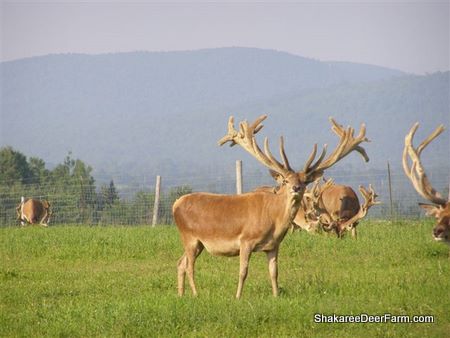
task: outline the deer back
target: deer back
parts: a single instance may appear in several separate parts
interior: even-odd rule
[[[333,220],[349,219],[358,213],[360,206],[358,198],[356,193],[351,187],[342,185],[333,185],[327,189],[323,192],[319,201],[319,207],[323,209],[331,216]]]

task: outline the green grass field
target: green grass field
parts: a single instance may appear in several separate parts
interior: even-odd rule
[[[287,235],[281,247],[279,259],[279,279],[282,296],[273,299],[265,254],[256,253],[252,257],[242,300],[234,299],[237,284],[239,264],[238,258],[214,257],[204,252],[196,262],[196,279],[199,297],[192,297],[188,285],[183,299],[176,295],[176,263],[183,251],[175,226],[145,227],[111,227],[55,226],[47,228],[29,227],[25,228],[9,227],[0,229],[0,337],[31,337],[48,336],[71,337],[109,336],[149,337],[153,336],[264,337],[352,337],[450,337],[450,270],[449,247],[431,240],[432,222],[388,222],[366,221],[359,225],[359,237],[357,241],[347,238],[340,240],[333,237],[298,232]],[[391,323],[314,323],[314,313],[349,315],[354,314],[433,315],[435,320],[433,324]]]

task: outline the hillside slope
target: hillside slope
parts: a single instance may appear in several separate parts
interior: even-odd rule
[[[99,55],[53,55],[1,63],[1,83],[2,87],[0,145],[10,145],[30,156],[39,156],[49,163],[60,163],[69,150],[98,170],[102,169],[108,172],[184,174],[217,168],[238,158],[250,159],[241,149],[217,148],[217,140],[225,133],[228,116],[233,113],[237,119],[246,118],[251,119],[263,113],[270,113],[263,132],[271,138],[273,149],[280,133],[286,135],[288,153],[294,163],[300,165],[314,143],[336,142],[329,129],[327,116],[334,116],[340,123],[356,125],[363,121],[367,122],[369,136],[374,142],[367,146],[374,166],[385,166],[385,158],[398,159],[402,145],[402,138],[414,120],[421,121],[426,133],[440,122],[449,126],[449,72],[421,76],[406,75],[398,71],[367,65],[317,61],[275,51],[244,48],[224,48],[197,51],[156,53],[143,52]],[[436,144],[436,152],[447,154],[445,146],[449,144],[447,132]],[[348,162],[360,164],[360,159],[354,156]],[[248,160],[250,168],[257,167],[256,161]]]

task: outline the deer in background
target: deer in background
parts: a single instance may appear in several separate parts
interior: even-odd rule
[[[432,187],[421,161],[420,156],[422,152],[427,146],[433,140],[444,131],[444,126],[440,125],[415,149],[412,143],[414,136],[419,126],[419,123],[415,123],[406,136],[402,160],[403,168],[406,175],[409,179],[418,193],[424,198],[433,204],[418,203],[425,210],[427,215],[436,217],[437,223],[433,230],[433,236],[436,241],[443,241],[450,245],[450,201],[446,199]],[[409,166],[409,159],[411,162],[411,166]]]
[[[22,227],[25,223],[32,224],[39,224],[47,227],[50,220],[50,216],[52,215],[52,211],[50,209],[50,203],[46,200],[39,200],[30,198],[21,202],[16,208],[17,220],[20,220]]]
[[[352,237],[356,239],[357,236],[356,227],[361,219],[365,217],[370,207],[381,202],[375,200],[377,195],[370,184],[368,190],[360,185],[359,190],[364,200],[360,206],[358,197],[354,190],[348,186],[334,184],[333,180],[330,179],[322,185],[316,183],[311,190],[310,199],[313,206],[308,209],[315,209],[316,215],[316,221],[319,225],[319,228],[323,228],[326,232],[334,230],[338,237],[342,238],[346,231],[351,231]]]
[[[323,172],[354,150],[365,155],[365,150],[359,145],[366,140],[364,124],[359,134],[355,139],[353,128],[349,127],[342,132],[338,146],[326,160],[326,145],[316,161],[317,145],[314,145],[313,150],[302,170],[297,172],[292,169],[285,153],[283,138],[280,139],[280,149],[281,163],[270,152],[266,137],[263,152],[257,143],[254,135],[264,126],[260,123],[268,116],[263,115],[250,125],[246,121],[239,123],[239,132],[234,127],[234,119],[230,117],[228,125],[228,133],[219,142],[220,146],[230,141],[230,147],[238,144],[262,164],[279,175],[283,182],[277,194],[270,194],[263,192],[251,192],[240,195],[224,195],[199,192],[185,195],[176,201],[173,206],[173,214],[184,248],[184,253],[178,261],[178,295],[184,295],[185,274],[187,274],[192,293],[196,297],[197,291],[194,280],[194,270],[195,260],[204,248],[213,255],[232,256],[240,256],[239,280],[235,298],[240,298],[248,270],[249,260],[252,252],[263,251],[267,256],[273,295],[278,296],[278,269],[277,264],[279,247],[297,212],[307,184],[322,176]]]
[[[378,195],[374,191],[371,185],[368,190],[360,185],[359,189],[364,199],[364,203],[360,205],[358,197],[352,188],[348,186],[334,184],[333,180],[329,179],[321,185],[316,181],[311,189],[306,189],[304,194],[298,211],[292,223],[291,230],[301,229],[310,232],[318,232],[322,230],[328,232],[333,230],[339,238],[342,238],[346,231],[351,231],[353,239],[357,237],[356,228],[359,221],[367,215],[368,209],[372,206],[381,203],[375,200]],[[278,187],[262,186],[257,188],[253,191],[263,191],[267,193],[277,193]]]

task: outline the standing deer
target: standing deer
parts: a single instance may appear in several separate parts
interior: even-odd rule
[[[239,131],[235,130],[233,116],[229,119],[227,135],[218,142],[220,146],[230,141],[231,146],[238,144],[265,166],[284,178],[278,194],[270,194],[263,192],[252,192],[239,195],[227,195],[204,193],[194,193],[183,196],[173,204],[173,214],[184,248],[184,253],[178,261],[178,295],[183,296],[186,272],[194,297],[198,294],[194,281],[194,268],[195,260],[204,248],[213,255],[240,256],[240,269],[236,298],[240,299],[245,280],[247,276],[249,260],[252,252],[263,251],[267,256],[273,295],[278,296],[277,267],[278,249],[299,207],[306,185],[323,175],[324,170],[330,167],[354,150],[365,155],[365,151],[359,144],[367,140],[365,136],[365,128],[363,124],[358,136],[354,138],[354,129],[350,127],[343,131],[338,146],[325,161],[326,145],[317,160],[313,164],[317,151],[316,144],[302,171],[297,172],[292,169],[285,154],[283,138],[280,139],[280,153],[283,163],[279,162],[270,152],[267,137],[264,143],[264,152],[259,148],[254,135],[264,126],[260,123],[268,116],[263,115],[250,125],[245,121],[240,123]],[[340,127],[332,120],[335,128]]]
[[[421,153],[428,144],[444,131],[444,125],[439,125],[433,133],[432,133],[415,149],[412,143],[415,133],[419,127],[419,123],[415,123],[405,138],[405,143],[402,160],[404,172],[412,183],[416,191],[424,198],[433,204],[418,203],[425,210],[427,215],[436,217],[437,223],[433,230],[433,236],[436,241],[442,241],[450,244],[450,201],[447,200],[432,187],[420,159]],[[411,160],[412,164],[409,167],[408,158]]]

